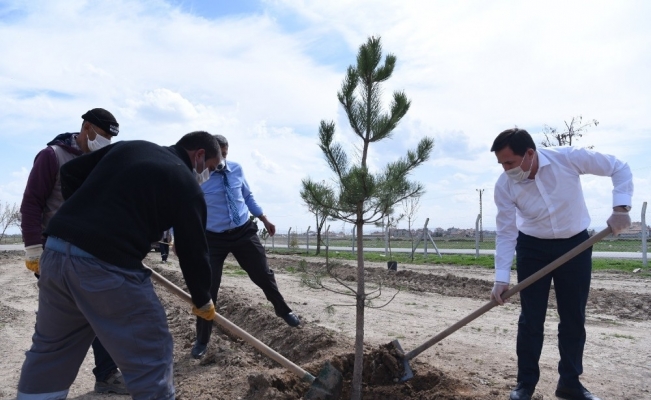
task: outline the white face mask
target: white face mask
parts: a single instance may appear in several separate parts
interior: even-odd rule
[[[195,164],[193,170],[193,174],[199,185],[200,185],[205,182],[210,178],[210,171],[208,167],[205,167],[205,158],[204,156],[203,164],[205,168],[204,168],[200,174],[197,170],[197,161],[195,158]]]
[[[507,176],[516,182],[521,182],[529,178],[532,170],[533,164],[533,155],[530,167],[528,171],[524,171],[521,167],[524,161],[525,157],[523,157],[521,164],[517,167],[504,172],[508,175]]]
[[[91,127],[91,128],[96,135],[95,139],[93,140],[88,139],[87,143],[88,147],[91,152],[94,151],[98,150],[106,146],[110,145],[110,140],[98,134],[95,129]]]

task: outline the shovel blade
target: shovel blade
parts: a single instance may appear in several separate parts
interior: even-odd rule
[[[410,366],[409,361],[404,356],[404,351],[401,346],[397,339],[391,342],[392,344],[398,351],[401,356],[401,360],[403,364],[404,373],[402,377],[400,378],[400,382],[404,382],[414,377],[413,371]]]
[[[324,366],[320,371],[304,398],[307,400],[337,400],[340,398],[343,386],[343,377],[340,371],[335,368],[331,363],[326,362]]]

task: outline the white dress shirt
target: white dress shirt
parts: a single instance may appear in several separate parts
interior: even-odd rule
[[[537,238],[548,239],[569,238],[588,228],[590,224],[590,217],[585,203],[579,175],[586,174],[611,177],[613,185],[613,206],[631,205],[633,191],[632,174],[627,164],[610,155],[601,154],[584,148],[566,147],[537,149],[538,169],[534,179],[527,179],[522,182],[516,182],[502,172],[495,185],[494,197],[497,208],[496,230],[495,281],[509,282],[518,231]]]

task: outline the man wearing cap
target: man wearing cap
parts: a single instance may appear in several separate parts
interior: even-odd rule
[[[20,209],[22,234],[25,245],[25,262],[27,268],[39,277],[39,262],[45,242],[42,232],[64,201],[61,191],[60,166],[84,153],[89,153],[110,144],[111,138],[119,133],[119,124],[110,112],[102,108],[95,108],[82,115],[82,125],[79,133],[65,133],[57,135],[47,146],[36,155],[23,197]],[[94,374],[96,378],[95,391],[99,393],[109,393],[128,394],[123,378],[115,363],[97,338],[92,343],[95,360]]]
[[[221,161],[219,146],[210,132],[199,131],[186,134],[173,146],[165,147],[142,140],[118,142],[70,161],[61,167],[61,193],[66,200],[43,232],[47,238],[40,265],[39,294],[39,309],[31,346],[21,370],[17,400],[65,399],[92,342],[96,335],[119,366],[129,393],[136,400],[153,399],[175,399],[173,345],[165,311],[156,294],[150,278],[152,271],[142,265],[142,261],[150,251],[151,243],[161,238],[163,231],[173,228],[179,265],[193,303],[192,313],[209,321],[215,318],[215,308],[210,296],[210,270],[207,241],[205,236],[206,204],[199,185]]]

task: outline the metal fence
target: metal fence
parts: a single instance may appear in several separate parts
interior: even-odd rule
[[[401,236],[395,236],[386,232],[365,234],[363,238],[364,248],[376,250],[384,248],[385,255],[389,255],[391,249],[410,249],[413,255],[414,251],[423,252],[426,257],[429,249],[441,257],[440,249],[474,250],[475,257],[479,256],[481,250],[495,250],[495,231],[479,231],[481,215],[478,215],[474,232],[474,236],[462,235],[448,235],[430,232],[427,228],[429,217],[423,228],[405,235],[405,230],[395,230],[400,232]],[[624,234],[617,237],[610,236],[594,246],[594,251],[613,252],[640,253],[643,267],[648,267],[648,252],[649,230],[645,219],[647,202],[643,202],[641,214],[640,232]],[[277,232],[275,236],[263,239],[265,246],[272,249],[280,248],[309,253],[316,250],[317,244],[317,233],[309,227],[304,231],[300,232],[291,228],[285,233]],[[328,225],[321,235],[321,247],[328,246],[347,249],[355,253],[356,245],[355,227],[346,232],[331,233]]]

